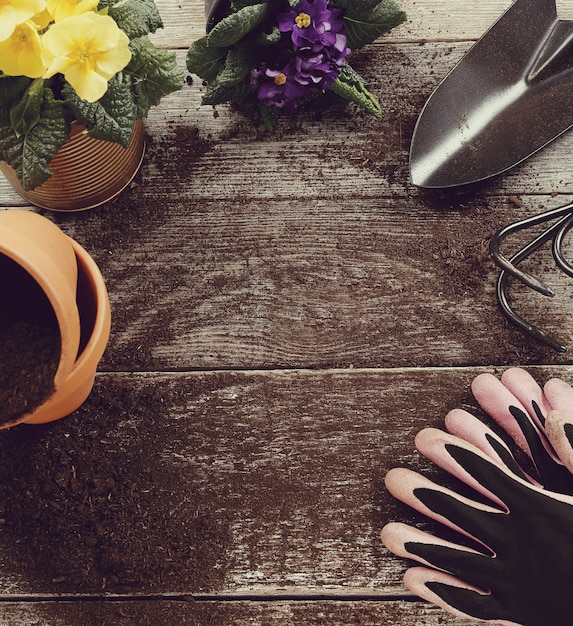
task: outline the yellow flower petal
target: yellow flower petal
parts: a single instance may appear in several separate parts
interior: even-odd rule
[[[46,7],[42,12],[38,13],[31,18],[31,20],[34,24],[38,30],[44,30],[49,24],[54,19]]]
[[[8,75],[15,76],[20,75],[35,78],[42,76],[46,69],[42,61],[40,38],[34,24],[30,21],[19,25],[15,28],[11,37],[0,43],[0,70]]]
[[[128,64],[131,59],[131,52],[127,46],[122,46],[110,51],[103,51],[99,53],[97,61],[98,72],[109,80],[119,71],[117,68],[119,63],[122,69]]]
[[[75,64],[69,67],[65,74],[66,79],[72,86],[80,98],[89,102],[94,102],[100,99],[104,95],[107,90],[108,84],[107,79],[102,76],[97,72],[91,69],[88,64],[81,65]]]
[[[32,18],[36,14],[42,12],[46,6],[46,0],[0,0],[0,41],[4,41],[12,35],[16,26],[25,22]]]
[[[49,78],[57,73],[63,73],[65,78],[74,89],[80,98],[93,102],[99,99],[107,89],[107,81],[128,64],[131,57],[129,49],[129,39],[111,17],[90,12],[77,16],[73,16],[52,25],[42,38],[44,64],[48,68],[43,78]]]
[[[47,7],[50,13],[56,22],[62,21],[68,17],[80,15],[96,8],[100,0],[47,0]]]

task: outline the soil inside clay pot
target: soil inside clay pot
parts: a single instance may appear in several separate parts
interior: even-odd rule
[[[36,281],[20,266],[6,255],[0,254],[0,288],[2,295],[0,299],[0,425],[15,421],[41,404],[54,392],[54,378],[60,358],[60,337],[57,319],[48,299]]]

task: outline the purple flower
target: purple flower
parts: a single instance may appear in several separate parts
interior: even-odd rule
[[[277,70],[263,66],[251,72],[251,86],[257,90],[257,98],[263,102],[266,106],[273,106],[277,108],[284,108],[288,110],[296,110],[296,102],[306,91],[305,87],[295,80],[296,74],[296,68],[294,62],[292,61],[281,69]]]
[[[323,93],[331,87],[337,78],[345,58],[349,52],[342,10],[335,7],[329,8],[329,0],[302,0],[299,4],[278,16],[279,30],[284,33],[288,44],[285,51],[290,59],[285,65],[284,55],[281,65],[262,63],[251,72],[251,86],[256,90],[257,98],[266,105],[293,110],[297,109],[297,100],[307,95]]]
[[[336,7],[328,8],[329,0],[302,0],[299,4],[278,16],[279,31],[284,32],[292,32],[291,38],[295,47],[306,47],[317,43],[329,47],[346,50],[346,33],[343,18],[343,11]]]
[[[332,86],[338,76],[340,69],[336,62],[322,49],[316,52],[310,48],[304,50],[298,51],[303,53],[296,56],[295,60],[296,74],[295,80],[303,85],[314,87],[313,91],[324,91]]]

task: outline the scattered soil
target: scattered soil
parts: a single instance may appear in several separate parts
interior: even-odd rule
[[[171,471],[160,451],[170,448],[177,436],[167,412],[181,393],[187,394],[191,390],[172,384],[135,386],[128,375],[97,386],[87,402],[69,418],[33,428],[23,425],[3,431],[0,441],[0,543],[4,571],[21,572],[32,588],[55,592],[66,591],[93,593],[109,592],[208,591],[219,586],[225,572],[230,533],[226,516],[213,513],[205,495],[189,489],[181,493],[181,482],[175,468]],[[189,516],[189,505],[181,506],[182,501],[195,503],[197,513]]]
[[[60,358],[60,337],[56,317],[47,298],[39,286],[29,274],[15,262],[4,255],[0,255],[0,285],[3,295],[0,306],[0,425],[15,421],[41,404],[53,392],[54,386],[53,382]]]

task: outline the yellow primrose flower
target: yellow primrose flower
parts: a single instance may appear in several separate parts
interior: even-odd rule
[[[14,30],[12,36],[0,43],[0,70],[6,74],[12,76],[26,76],[32,78],[38,78],[45,72],[46,68],[42,61],[40,37],[34,24],[31,20],[17,26]]]
[[[38,13],[44,10],[46,4],[46,0],[0,0],[0,42],[10,38],[17,25],[24,23]]]
[[[57,23],[68,17],[82,14],[97,7],[99,0],[47,0],[47,8]]]
[[[129,39],[111,17],[89,12],[78,16],[73,16],[52,25],[42,38],[43,59],[47,69],[44,78],[49,78],[61,72],[79,97],[90,102],[98,101],[106,92],[109,79],[124,68],[130,61]]]
[[[38,30],[44,30],[54,19],[46,7],[44,10],[38,13],[31,18],[31,20],[34,24]]]

